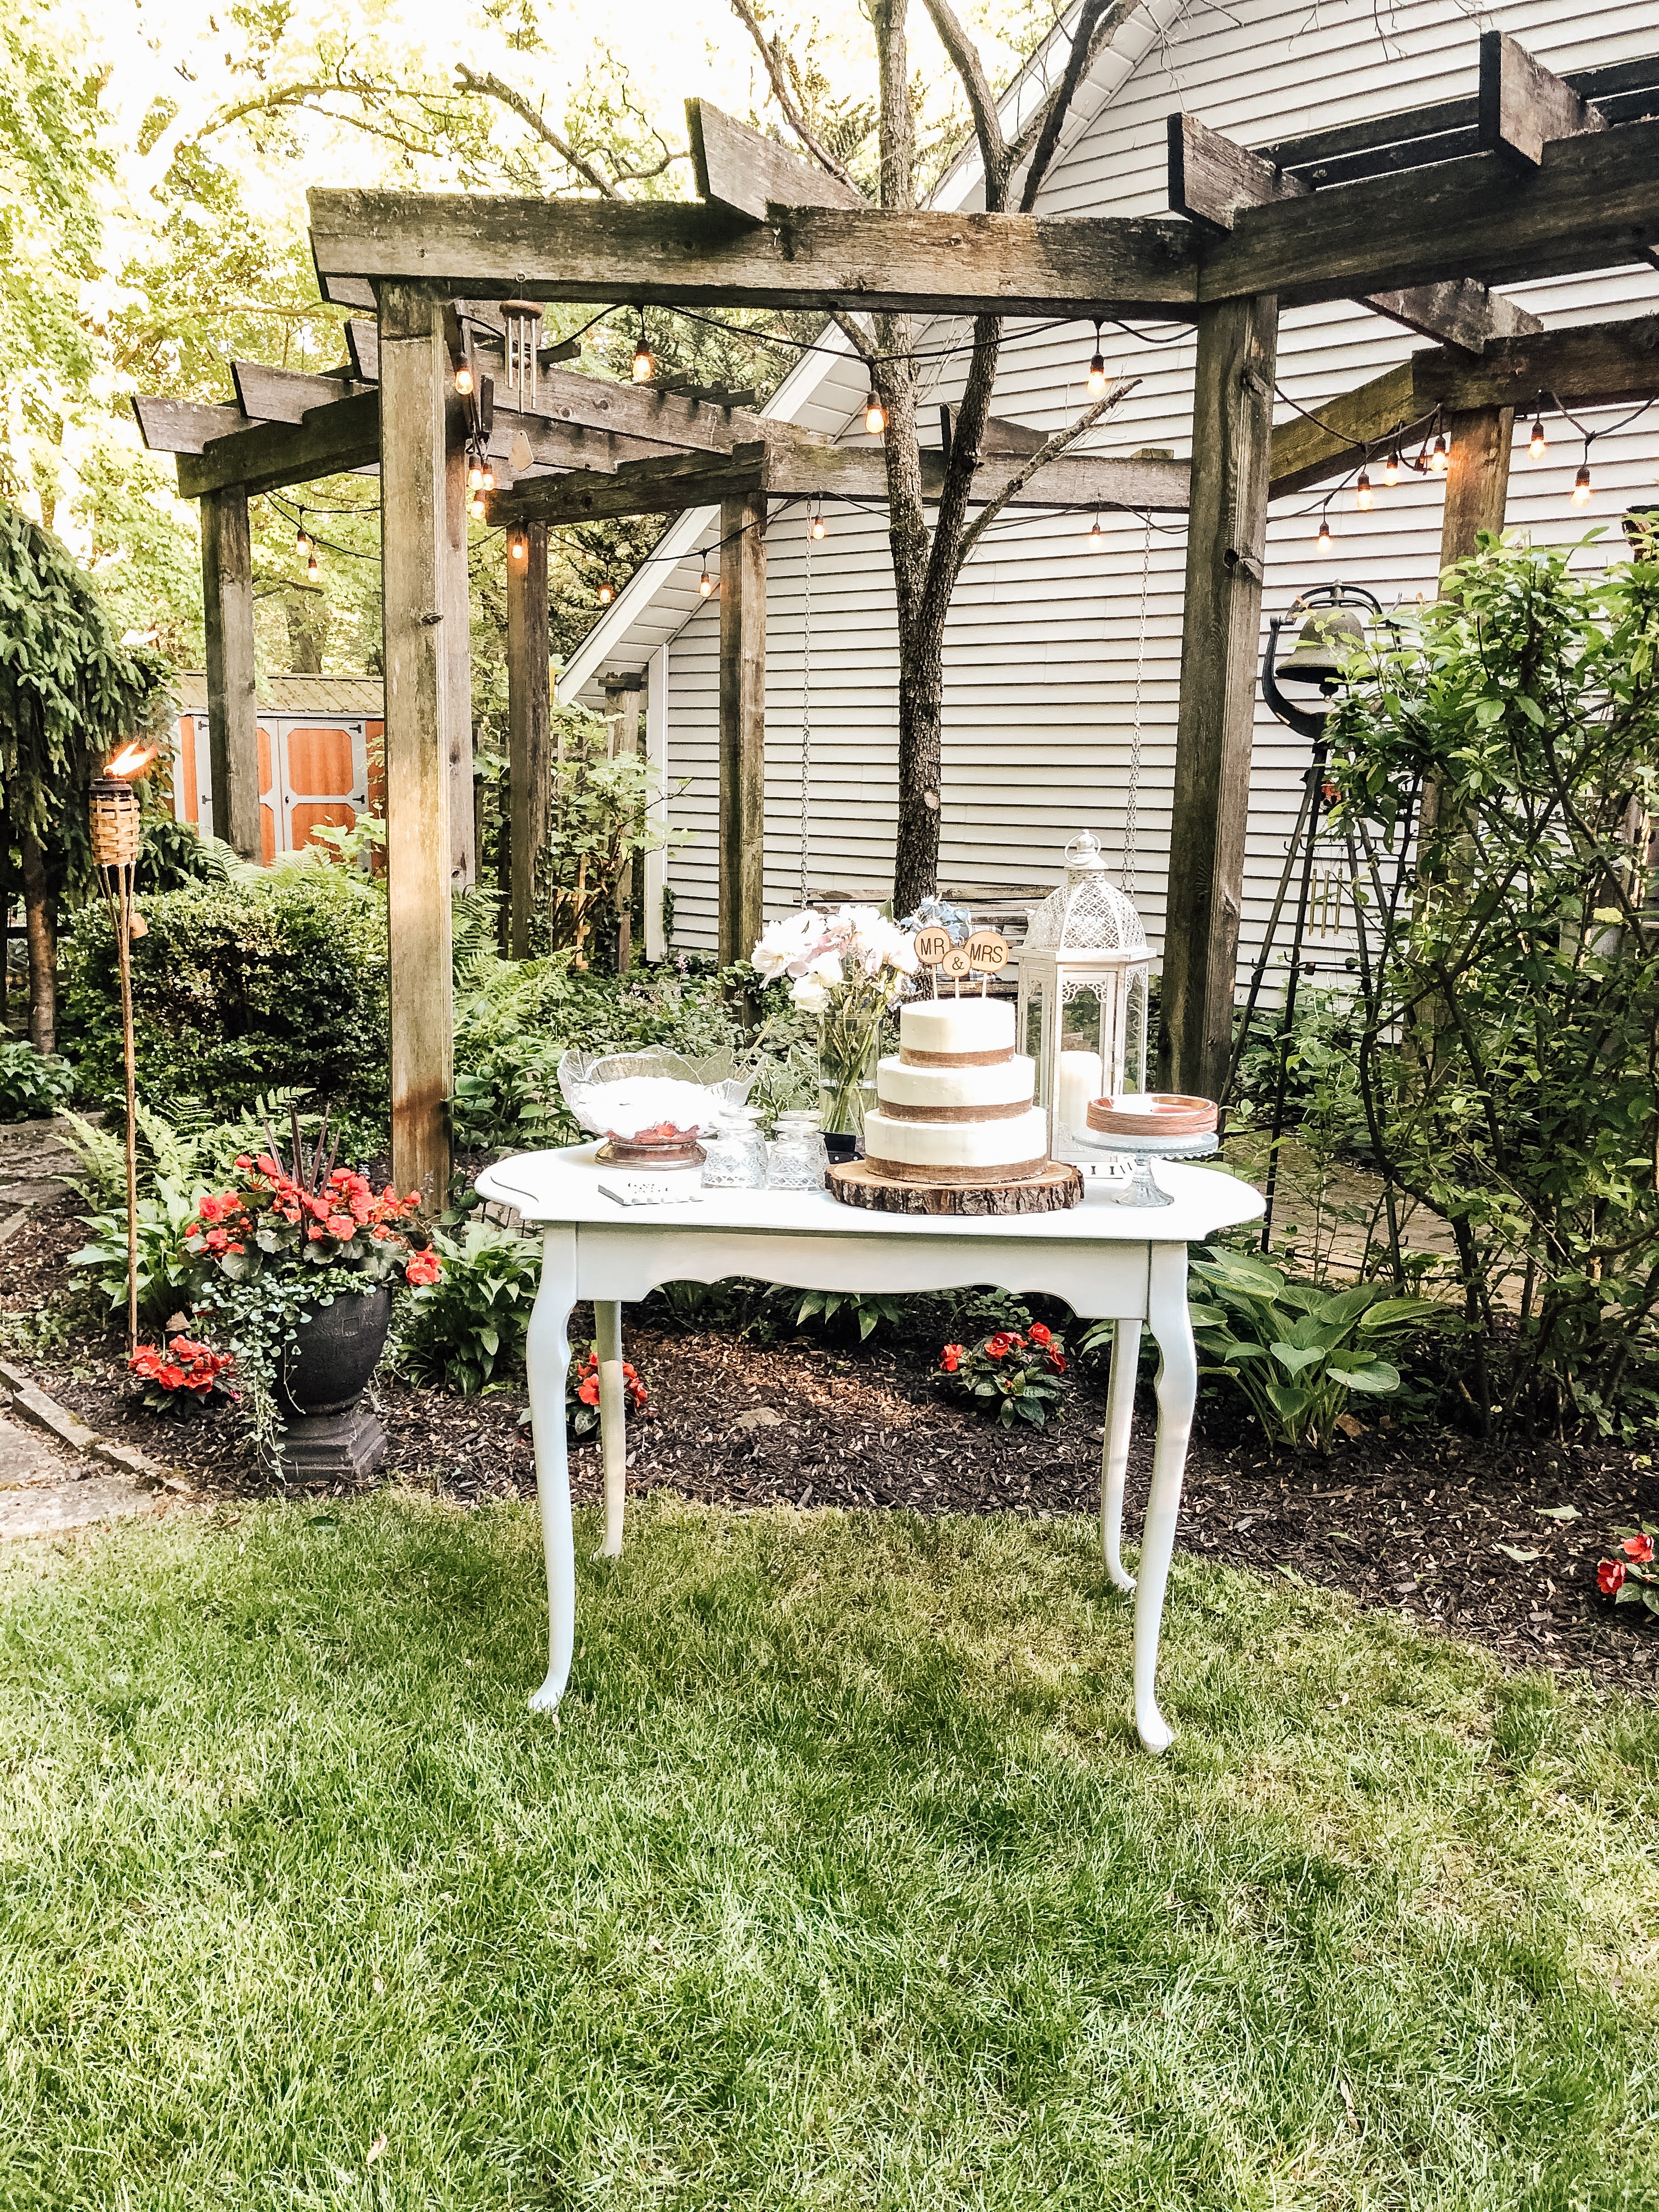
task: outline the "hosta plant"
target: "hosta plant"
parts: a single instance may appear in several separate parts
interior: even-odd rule
[[[523,1377],[527,1328],[539,1280],[540,1243],[481,1220],[473,1220],[457,1239],[440,1234],[433,1240],[443,1263],[441,1279],[415,1289],[400,1327],[398,1364],[411,1378],[466,1395],[505,1389]]]
[[[1007,1426],[1020,1419],[1037,1426],[1045,1424],[1052,1403],[1060,1396],[1068,1363],[1064,1340],[1042,1323],[1034,1323],[1024,1332],[1000,1329],[974,1346],[950,1343],[942,1348],[938,1377],[948,1392],[967,1400],[978,1411]]]
[[[1659,1616],[1659,1565],[1656,1561],[1656,1538],[1659,1538],[1659,1529],[1645,1523],[1624,1532],[1618,1558],[1600,1561],[1597,1570],[1597,1585],[1603,1595],[1620,1604],[1640,1604]]]
[[[1381,1352],[1401,1336],[1443,1316],[1443,1309],[1429,1300],[1389,1296],[1378,1285],[1360,1284],[1336,1292],[1292,1282],[1264,1259],[1212,1246],[1190,1265],[1195,1285],[1190,1309],[1196,1340],[1206,1363],[1200,1371],[1231,1379],[1243,1390],[1270,1441],[1326,1451],[1352,1394],[1385,1395],[1399,1389],[1400,1372]]]

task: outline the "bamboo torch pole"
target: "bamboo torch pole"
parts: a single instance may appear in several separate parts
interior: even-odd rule
[[[127,1226],[128,1355],[137,1349],[138,1327],[137,1130],[136,1124],[136,1042],[131,981],[131,943],[137,927],[132,893],[140,836],[140,810],[137,797],[126,778],[137,775],[155,755],[129,745],[89,787],[91,850],[116,937],[124,1050],[125,1111],[125,1165]]]

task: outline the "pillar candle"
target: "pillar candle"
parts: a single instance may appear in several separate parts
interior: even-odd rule
[[[1073,1130],[1086,1128],[1088,1104],[1101,1093],[1101,1066],[1098,1057],[1092,1052],[1069,1050],[1060,1054],[1055,1115],[1060,1128]]]

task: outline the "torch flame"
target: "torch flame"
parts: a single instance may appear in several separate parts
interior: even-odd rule
[[[157,749],[154,747],[142,747],[135,741],[128,743],[109,763],[103,772],[106,778],[125,780],[137,776],[157,756]]]

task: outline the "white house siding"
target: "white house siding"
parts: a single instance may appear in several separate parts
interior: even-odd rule
[[[1053,878],[1066,838],[1086,823],[1121,854],[1134,718],[1146,529],[1138,516],[1103,515],[1104,550],[1088,549],[1089,518],[1019,512],[996,524],[959,586],[947,639],[942,875],[1010,886]],[[1413,0],[1374,10],[1371,0],[1232,0],[1225,11],[1199,0],[1162,37],[1057,166],[1042,200],[1044,213],[1156,213],[1165,208],[1165,118],[1182,108],[1247,144],[1473,91],[1479,24],[1450,0]],[[883,514],[830,508],[830,536],[812,548],[811,878],[817,889],[865,887],[890,878],[894,831],[896,646]],[[696,600],[697,547],[718,538],[718,521],[705,515],[678,526],[689,559],[609,625],[605,665],[635,665],[668,639],[669,753],[674,822],[696,835],[669,862],[680,946],[714,943],[717,608]],[[1277,502],[1272,511],[1264,617],[1316,580],[1363,582],[1389,603],[1434,589],[1442,502],[1438,482],[1411,479],[1359,515],[1347,490],[1331,499],[1334,555],[1314,552],[1321,493]],[[1142,765],[1132,887],[1156,945],[1162,933],[1177,696],[1184,533],[1180,517],[1156,516],[1151,535],[1146,652],[1139,672]],[[779,511],[769,532],[767,891],[769,909],[788,906],[799,893],[805,512]],[[1553,420],[1546,460],[1530,462],[1519,423],[1509,519],[1545,541],[1574,538],[1601,520],[1618,547],[1617,515],[1626,501],[1658,499],[1659,407],[1621,435],[1599,440],[1591,455],[1598,497],[1586,514],[1567,499],[1580,452],[1569,426]],[[1286,313],[1280,337],[1279,383],[1289,398],[1313,410],[1426,343],[1354,306],[1340,303]],[[1147,331],[1161,346],[1107,330],[1108,362],[1142,381],[1091,445],[1121,453],[1148,444],[1190,452],[1191,335],[1170,325]],[[1483,14],[1559,69],[1595,66],[1654,51],[1659,21],[1647,0],[1569,9],[1559,0],[1520,0]],[[1262,709],[1257,717],[1241,967],[1254,959],[1298,802],[1306,750]],[[1091,336],[1075,324],[1056,331],[1022,326],[1006,346],[995,404],[1000,414],[1048,429],[1079,408]],[[1515,295],[1553,325],[1659,307],[1659,275],[1645,268],[1529,286]],[[804,367],[781,394],[781,411],[808,427],[861,436],[862,377],[854,363],[836,361],[826,376]],[[952,398],[961,379],[954,366],[941,374],[935,399]]]

